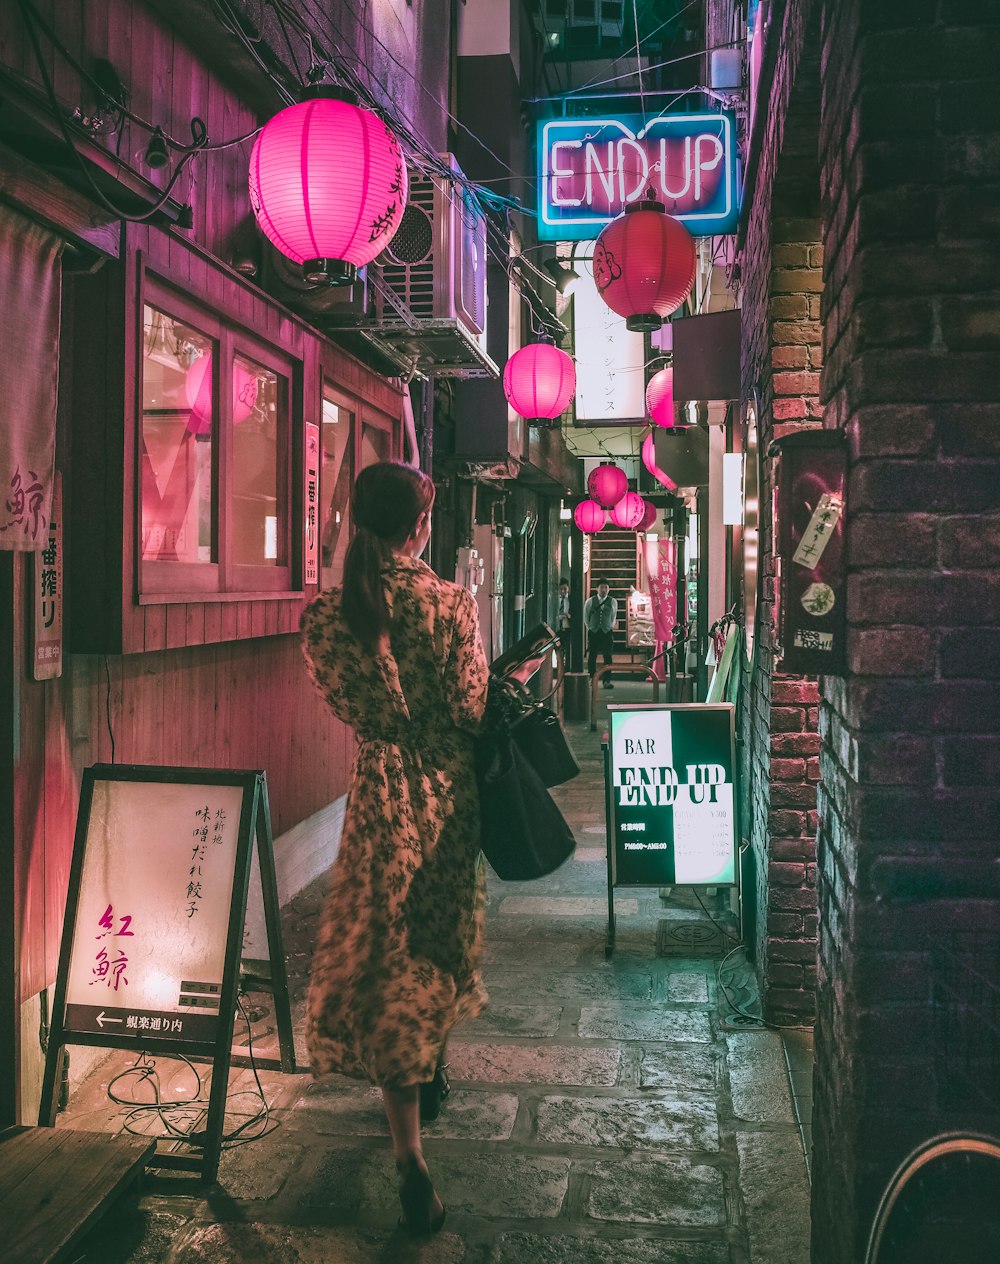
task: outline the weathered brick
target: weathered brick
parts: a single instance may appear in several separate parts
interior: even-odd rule
[[[928,514],[883,514],[859,513],[853,518],[848,538],[849,566],[881,565],[907,565],[913,567],[933,564],[936,560],[938,517]]]
[[[941,524],[940,537],[940,564],[946,567],[972,567],[995,566],[1000,564],[1000,518],[978,515],[944,519]]]
[[[944,784],[951,786],[974,786],[1000,783],[1000,736],[965,737],[948,737],[941,742]]]
[[[809,268],[793,269],[775,268],[771,276],[771,289],[774,294],[817,294],[823,289],[823,280],[822,273],[818,270]]]
[[[819,390],[820,374],[814,371],[803,371],[799,372],[779,372],[774,374],[773,381],[773,389],[777,395],[790,396],[800,396],[817,394]]]
[[[807,298],[803,295],[776,295],[770,299],[770,313],[772,320],[806,320],[809,316],[809,304]]]
[[[812,678],[795,678],[779,676],[775,676],[772,681],[772,700],[776,703],[797,703],[812,704],[817,702],[819,697],[818,681]]]
[[[772,958],[767,967],[767,978],[770,983],[778,987],[800,988],[803,984],[803,968],[799,964],[775,962]]]
[[[848,634],[848,661],[850,670],[861,675],[904,676],[918,676],[930,673],[934,666],[934,644],[928,629],[919,627],[860,629]]]
[[[806,884],[806,872],[805,865],[800,863],[777,861],[771,861],[768,866],[768,878],[775,886],[790,887],[799,887]]]
[[[770,844],[770,854],[775,861],[807,861],[815,855],[816,845],[815,836],[799,837],[784,837],[771,835]]]
[[[805,776],[805,760],[798,758],[781,759],[773,757],[770,762],[770,775],[773,781],[801,781]]]
[[[803,917],[801,913],[787,912],[777,912],[769,911],[767,921],[767,930],[769,934],[781,936],[796,937],[801,934],[803,925]]]
[[[953,350],[997,350],[1000,346],[1000,300],[991,296],[960,296],[941,299],[940,310],[941,331],[946,345]]]
[[[770,716],[770,728],[772,732],[784,732],[801,733],[806,727],[806,712],[802,707],[772,706]]]
[[[810,365],[808,351],[805,346],[777,346],[772,349],[771,358],[772,367],[776,370],[808,369]]]

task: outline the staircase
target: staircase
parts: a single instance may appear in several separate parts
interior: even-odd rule
[[[614,636],[614,652],[616,657],[628,654],[626,642],[627,607],[629,595],[637,580],[637,536],[634,531],[624,530],[610,523],[591,537],[590,568],[589,579],[590,587],[587,596],[596,593],[598,580],[603,577],[608,581],[611,595],[618,601],[618,620]]]

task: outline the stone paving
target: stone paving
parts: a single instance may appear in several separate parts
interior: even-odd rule
[[[138,1201],[123,1204],[90,1236],[78,1259],[113,1264],[509,1264],[808,1264],[808,1180],[780,1035],[768,1030],[731,1030],[717,977],[718,959],[655,956],[657,920],[705,915],[684,891],[664,900],[656,890],[617,892],[618,944],[612,960],[605,960],[606,898],[599,735],[573,724],[570,737],[584,767],[580,777],[556,793],[580,843],[575,858],[545,882],[504,885],[491,876],[486,977],[492,1000],[488,1013],[454,1034],[449,1051],[453,1091],[438,1120],[426,1129],[428,1162],[449,1214],[443,1233],[420,1244],[395,1229],[398,1212],[393,1166],[378,1092],[354,1081],[261,1073],[276,1128],[269,1136],[224,1153],[218,1184],[209,1189],[181,1176],[150,1176]],[[298,1020],[323,883],[316,883],[282,912]],[[120,1115],[106,1099],[107,1078],[123,1065],[119,1058],[98,1071],[71,1104],[70,1126],[115,1128]],[[253,1088],[251,1072],[233,1072],[231,1092]],[[724,919],[728,906],[705,896],[709,910]],[[254,1027],[260,1047],[267,1044],[267,1018]]]

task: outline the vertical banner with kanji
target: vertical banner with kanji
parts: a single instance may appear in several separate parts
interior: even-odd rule
[[[32,676],[37,681],[58,678],[62,673],[63,550],[61,480],[57,471],[54,481],[51,513],[46,530],[47,534],[42,550],[33,554],[32,603]]]
[[[305,434],[304,495],[305,513],[304,570],[303,576],[304,584],[309,585],[317,584],[319,579],[319,481],[320,459],[320,427],[314,423],[305,423]]]
[[[779,641],[782,671],[794,673],[842,674],[846,663],[846,574],[844,554],[844,527],[846,475],[846,438],[840,431],[818,430],[788,436],[780,441],[777,477],[777,534],[780,560]]]

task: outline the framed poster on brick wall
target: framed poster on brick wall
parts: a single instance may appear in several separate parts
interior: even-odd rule
[[[846,438],[841,431],[815,430],[793,434],[776,442],[777,534],[779,569],[778,600],[778,651],[783,672],[805,674],[842,674],[846,667],[846,578],[844,532],[846,477]]]

